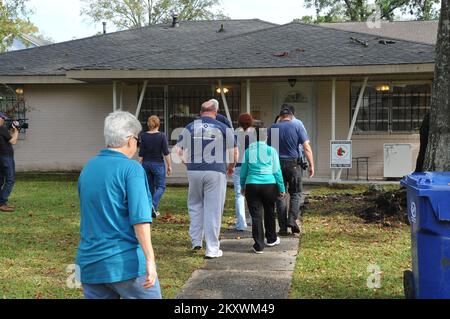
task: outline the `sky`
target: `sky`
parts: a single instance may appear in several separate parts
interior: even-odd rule
[[[80,9],[82,5],[80,0],[30,0],[30,6],[34,11],[31,21],[39,28],[40,32],[51,38],[54,42],[60,42],[94,35],[102,31],[102,23],[95,24],[80,15]],[[307,15],[313,15],[314,11],[310,9],[305,9],[303,5],[303,0],[221,0],[223,12],[233,19],[249,19],[258,18],[267,21],[280,24],[288,23],[297,18]],[[108,32],[114,31],[113,25],[109,25]]]

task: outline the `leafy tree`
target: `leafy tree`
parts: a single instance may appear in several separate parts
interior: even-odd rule
[[[370,4],[368,0],[337,0],[333,1],[327,0],[305,0],[305,8],[315,8],[317,18],[314,22],[323,22],[323,17],[327,21],[335,22],[340,21],[367,21],[374,12],[376,8],[378,8],[381,19],[388,20],[393,20],[395,17],[395,11],[400,10],[404,13],[413,14],[417,20],[428,20],[437,17],[439,12],[433,8],[441,0],[375,0],[375,5]],[[312,21],[308,18],[305,18],[305,21]]]
[[[32,11],[27,8],[27,2],[30,0],[0,0],[0,52],[4,52],[12,43],[14,39],[22,33],[33,34],[38,31],[37,27],[30,22],[28,18]]]
[[[427,149],[425,157],[424,169],[428,171],[450,171],[450,0],[442,0],[438,36],[436,48],[436,62],[430,115],[429,134]]]
[[[144,26],[168,21],[172,19],[172,13],[178,13],[180,20],[209,20],[221,18],[227,18],[220,10],[215,9],[219,4],[220,0],[81,0],[85,3],[80,13],[87,16],[96,23],[104,20],[112,22],[118,29],[125,29],[136,28]]]
[[[408,13],[415,16],[419,20],[430,20],[439,19],[439,10],[434,7],[439,4],[440,0],[409,0],[409,5],[401,10],[405,13]]]

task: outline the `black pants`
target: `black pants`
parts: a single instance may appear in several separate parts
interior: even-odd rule
[[[278,220],[280,229],[280,232],[287,232],[287,227],[296,227],[296,221],[299,217],[303,184],[302,186],[302,169],[296,160],[285,160],[281,159],[280,162],[284,181],[287,191],[290,195],[289,206],[289,212],[287,207],[286,198],[278,198],[277,203]]]
[[[275,214],[275,205],[279,192],[278,188],[276,184],[248,184],[246,187],[246,198],[250,214],[252,218],[252,234],[255,242],[254,247],[257,251],[262,251],[264,248],[264,237],[266,238],[268,243],[273,243],[277,240]]]

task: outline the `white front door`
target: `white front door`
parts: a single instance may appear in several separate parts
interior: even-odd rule
[[[279,113],[281,109],[281,105],[286,103],[295,107],[295,117],[302,121],[307,131],[308,135],[311,140],[314,139],[315,133],[315,123],[313,87],[313,82],[298,82],[293,88],[287,83],[278,83],[274,84],[274,95],[273,118],[280,114]]]

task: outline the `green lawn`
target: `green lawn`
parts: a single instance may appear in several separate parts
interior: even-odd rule
[[[349,200],[344,200],[327,202],[322,200],[312,201],[305,212],[303,224],[304,234],[302,238],[290,296],[294,298],[403,298],[403,271],[410,268],[410,233],[409,226],[397,224],[392,227],[383,227],[377,224],[368,224],[353,214],[355,209],[359,209],[362,203]],[[377,265],[381,271],[381,289],[368,289],[367,280],[370,274],[368,270],[368,265]],[[336,193],[349,193],[356,194],[365,191],[366,187],[353,187],[349,189],[332,189],[324,187],[313,189],[312,196]]]
[[[378,225],[368,225],[350,213],[353,205],[349,202],[337,203],[331,207],[326,207],[318,202],[312,203],[305,214],[304,227],[306,232],[302,240],[291,293],[292,298],[402,298],[402,271],[410,266],[409,242],[409,230],[407,226],[384,228]],[[67,288],[66,281],[70,274],[66,272],[67,266],[74,263],[79,236],[79,211],[76,187],[76,176],[37,176],[25,175],[18,178],[10,203],[17,206],[16,213],[0,213],[0,298],[82,298],[81,290]],[[153,227],[153,240],[164,298],[173,298],[195,270],[204,264],[203,255],[191,252],[188,232],[188,217],[186,207],[187,188],[171,188],[166,191],[160,209],[166,216],[157,220]],[[376,290],[366,288],[367,266],[372,263],[379,265],[382,271],[382,289]],[[223,228],[234,224],[234,194],[230,188],[227,198]],[[364,188],[347,188],[338,190],[322,187],[314,190],[312,194],[343,193],[360,193]]]
[[[66,288],[66,281],[70,274],[66,272],[67,266],[74,263],[79,237],[79,207],[76,188],[76,176],[19,176],[10,200],[11,205],[16,205],[17,209],[15,213],[0,213],[0,298],[82,298],[82,290]],[[164,197],[160,210],[168,214],[170,218],[158,220],[154,225],[152,236],[164,298],[173,298],[190,276],[194,270],[203,265],[204,261],[202,254],[192,253],[188,234],[188,217],[186,208],[187,188],[169,188]],[[232,192],[228,193],[226,215],[233,214]],[[232,218],[226,216],[223,223],[232,222]]]

